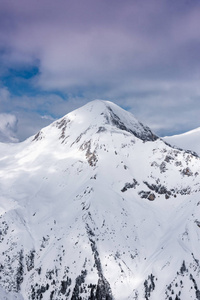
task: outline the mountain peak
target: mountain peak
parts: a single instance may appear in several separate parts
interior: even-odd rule
[[[199,243],[200,239],[200,184],[199,180],[200,168],[200,157],[179,149],[175,149],[154,136],[149,129],[136,120],[132,115],[113,103],[96,100],[74,111],[43,129],[31,140],[16,144],[0,144],[0,278],[0,299],[33,300],[66,300],[91,299],[125,300],[130,299],[151,300],[164,299],[168,300],[181,299],[199,299],[200,289],[199,283],[200,267]]]
[[[144,125],[140,122],[130,113],[126,111],[117,105],[109,101],[101,100],[94,100],[66,115],[62,118],[56,121],[49,126],[52,127],[56,127],[62,132],[58,134],[64,143],[63,139],[66,140],[66,136],[69,136],[68,131],[70,127],[75,134],[76,131],[79,136],[90,129],[92,129],[93,134],[96,127],[97,132],[108,131],[116,131],[116,130],[125,132],[131,134],[145,142],[148,141],[154,141],[159,138],[151,131],[149,127]],[[42,132],[47,130],[42,130],[41,132],[37,133],[33,140],[37,140],[42,138]]]

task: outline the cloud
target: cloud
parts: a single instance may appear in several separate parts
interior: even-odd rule
[[[56,118],[85,103],[96,98],[108,99],[127,108],[143,121],[152,126],[160,135],[166,131],[175,132],[199,126],[199,115],[200,45],[199,29],[200,21],[200,3],[194,0],[188,1],[179,0],[172,2],[165,0],[129,0],[125,1],[117,0],[87,0],[83,1],[73,0],[44,0],[39,2],[31,0],[1,0],[0,5],[0,54],[2,86],[0,92],[0,110],[9,113],[18,114],[21,120],[27,115],[33,123],[37,120],[38,124],[42,125],[40,118],[45,115]],[[22,78],[16,77],[12,86],[8,86],[8,75],[11,69],[21,69],[36,66],[38,70],[35,75],[25,81],[29,84],[23,95],[21,87],[24,83]],[[17,83],[21,95],[15,95]],[[27,126],[30,133],[36,127]],[[25,93],[31,86],[32,94]],[[9,100],[9,110],[6,104]],[[184,115],[182,119],[179,112]]]
[[[16,134],[17,129],[17,125],[18,121],[15,115],[3,113],[1,113],[0,116],[0,141],[3,142],[16,142],[18,141],[15,134]]]
[[[199,39],[197,30],[199,25],[200,13],[196,6],[188,6],[182,1],[182,6],[179,1],[173,5],[167,1],[130,1],[122,2],[112,0],[108,6],[107,1],[59,1],[59,4],[54,1],[43,1],[39,4],[34,1],[19,0],[16,5],[16,1],[2,1],[1,7],[3,16],[2,24],[2,34],[9,49],[10,61],[22,61],[26,63],[37,58],[40,63],[40,72],[35,83],[41,88],[50,90],[54,89],[73,90],[76,86],[85,87],[107,83],[118,84],[119,79],[123,81],[140,76],[147,79],[150,75],[154,77],[162,77],[174,75],[181,76],[181,72],[190,69],[189,64],[185,63],[185,58],[189,56],[189,61],[193,61],[188,52],[193,40],[194,48],[198,50]],[[12,19],[11,25],[7,23],[8,19]],[[197,59],[200,54],[196,51]]]
[[[10,94],[7,88],[3,87],[0,90],[0,111],[4,111],[6,113],[0,113],[0,142],[12,142],[21,141],[37,133],[41,128],[46,126],[53,122],[56,119],[66,114],[75,109],[88,102],[89,100],[77,97],[69,98],[68,101],[64,100],[62,97],[55,94],[49,94],[30,96],[25,95],[23,96],[14,96]]]

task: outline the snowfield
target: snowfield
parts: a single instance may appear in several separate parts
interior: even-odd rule
[[[150,129],[139,122],[132,115],[111,102],[95,100],[63,117],[24,142],[13,144],[0,143],[0,291],[1,299],[33,300],[37,299],[50,300],[79,299],[126,300],[131,299],[144,300],[179,300],[200,299],[200,160],[199,156],[191,152],[174,148],[152,133]]]

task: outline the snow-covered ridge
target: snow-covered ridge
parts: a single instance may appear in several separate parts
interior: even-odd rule
[[[200,154],[200,128],[198,128],[193,130],[192,130],[182,134],[171,136],[167,136],[163,138],[165,141],[171,144],[186,150],[188,149],[192,151],[195,151],[199,156]]]
[[[133,116],[112,103],[98,100],[87,104],[41,130],[38,134],[22,143],[6,145],[0,143],[0,295],[8,300],[13,298],[26,300],[107,299],[125,300],[129,299],[148,300],[198,299],[200,291],[199,283],[200,271],[199,243],[200,239],[200,183],[199,179],[200,169],[200,158],[185,151],[173,148],[154,135],[149,128],[138,122]]]

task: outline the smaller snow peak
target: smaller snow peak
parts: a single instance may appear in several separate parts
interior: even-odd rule
[[[180,149],[189,150],[194,155],[199,155],[200,157],[200,146],[199,142],[200,136],[200,127],[195,129],[194,129],[185,133],[179,134],[180,135],[169,136],[163,137],[163,140],[168,143]]]

